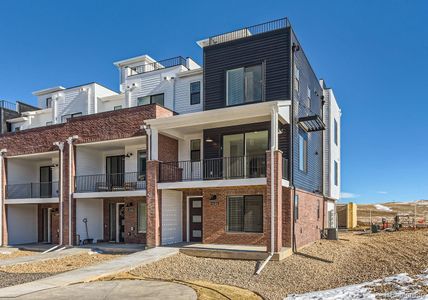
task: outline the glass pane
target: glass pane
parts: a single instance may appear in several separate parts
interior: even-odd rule
[[[244,102],[244,68],[238,68],[240,69],[236,69],[227,71],[227,105],[232,105],[239,104]]]
[[[244,227],[244,231],[251,232],[263,232],[263,196],[245,196],[245,204]]]
[[[201,237],[201,232],[202,234],[201,230],[193,230],[192,232],[192,236],[195,237]]]
[[[150,96],[145,96],[143,97],[138,97],[137,100],[137,104],[138,106],[150,104]]]
[[[146,232],[146,203],[141,201],[138,204],[138,232]]]
[[[223,178],[232,178],[243,177],[244,173],[244,134],[236,134],[234,135],[225,135],[223,138],[223,157],[225,158],[223,162]]]
[[[243,230],[242,226],[243,222],[243,197],[239,196],[235,197],[229,197],[227,202],[228,216],[227,220],[228,222],[228,231],[241,231]]]
[[[195,223],[201,223],[202,218],[201,217],[200,215],[193,215],[192,218],[192,222]]]
[[[109,240],[111,241],[115,241],[116,239],[116,203],[110,203],[109,206]]]
[[[160,95],[155,95],[151,96],[151,103],[155,103],[159,105],[164,106],[164,94],[158,94]]]
[[[268,149],[268,130],[264,131],[245,133],[246,155],[246,171],[247,177],[258,177],[265,176],[265,171],[266,165],[265,154]]]
[[[201,208],[202,206],[202,201],[200,200],[195,200],[197,201],[192,201],[192,207],[195,208]]]
[[[138,155],[137,167],[138,171],[138,180],[145,180],[146,174],[146,151],[138,151],[137,155]]]
[[[245,71],[245,102],[248,102],[261,101],[262,97],[262,70],[261,65],[257,65],[259,66],[254,66],[246,68]]]
[[[201,92],[200,91],[200,81],[196,81],[198,82],[194,82],[190,83],[190,89],[191,93]]]

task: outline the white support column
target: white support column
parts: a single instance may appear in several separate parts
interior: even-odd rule
[[[271,115],[271,147],[273,150],[274,151],[278,150],[278,124],[279,120],[278,115],[278,106],[277,108],[276,106],[272,108]]]
[[[158,130],[155,128],[151,128],[151,135],[150,133],[151,139],[150,143],[151,160],[157,160],[159,159],[158,154]]]

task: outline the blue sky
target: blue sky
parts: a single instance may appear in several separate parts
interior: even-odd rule
[[[261,1],[141,1],[24,1],[0,1],[0,99],[21,100],[36,104],[32,91],[57,85],[70,86],[97,81],[117,91],[119,74],[111,62],[147,53],[158,60],[179,55],[192,57],[201,62],[201,49],[194,43],[199,39],[241,27],[288,16],[318,76],[334,89],[343,112],[342,127],[342,179],[343,201],[370,202],[428,199],[427,119],[428,103],[428,38],[428,0],[395,0]]]

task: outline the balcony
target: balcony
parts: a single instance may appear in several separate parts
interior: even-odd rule
[[[41,198],[55,198],[59,197],[59,189],[58,182],[39,182],[37,183],[30,183],[10,184],[6,185],[6,199],[20,199]]]
[[[75,176],[75,193],[101,192],[117,192],[130,191],[145,190],[146,186],[145,175],[140,175],[136,172],[126,172],[128,173],[107,174],[85,175],[79,176]]]
[[[180,56],[172,58],[154,62],[153,63],[145,64],[129,68],[130,70],[130,75],[128,76],[132,76],[150,72],[168,68],[182,65],[182,66],[186,67],[186,59]]]
[[[258,156],[246,156],[206,159],[198,161],[187,161],[165,162],[160,162],[159,177],[159,182],[177,182],[190,181],[213,180],[241,179],[258,178],[266,177],[266,155],[260,155]]]

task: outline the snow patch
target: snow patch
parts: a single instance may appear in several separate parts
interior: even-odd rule
[[[386,211],[392,211],[392,209],[388,207],[381,204],[376,204],[374,205],[377,210]]]

